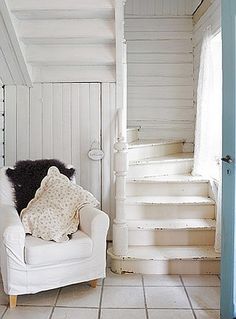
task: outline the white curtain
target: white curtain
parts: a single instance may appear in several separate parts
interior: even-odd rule
[[[220,181],[221,177],[221,167],[220,167],[222,132],[222,79],[221,48],[221,33],[213,37],[211,32],[211,28],[209,26],[204,34],[204,38],[202,44],[197,94],[197,114],[195,136],[194,167],[193,172],[194,175],[201,175],[214,181],[218,181],[218,183],[214,183],[213,192],[217,201],[217,223],[215,248],[218,252],[220,249],[220,240],[221,218],[220,214],[221,210],[221,185]]]

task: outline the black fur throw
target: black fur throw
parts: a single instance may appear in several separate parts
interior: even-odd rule
[[[75,169],[73,168],[68,169],[63,163],[58,160],[52,159],[46,159],[44,160],[34,160],[36,161],[29,160],[23,161],[19,161],[15,164],[14,169],[7,168],[6,173],[12,184],[14,188],[15,192],[15,198],[16,208],[19,214],[22,210],[22,209],[26,208],[31,199],[33,199],[37,190],[40,186],[42,180],[47,174],[48,170],[51,166],[55,166],[59,169],[60,173],[65,175],[71,180],[75,173]]]

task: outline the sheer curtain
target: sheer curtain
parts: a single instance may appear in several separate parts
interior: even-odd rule
[[[201,175],[212,180],[212,188],[213,194],[217,202],[217,224],[215,246],[216,251],[220,251],[221,208],[221,167],[220,167],[222,132],[222,88],[221,37],[220,33],[213,37],[210,26],[204,33],[204,37],[202,45],[197,95],[197,114],[195,136],[194,165],[193,175]]]

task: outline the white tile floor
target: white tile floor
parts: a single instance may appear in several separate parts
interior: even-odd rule
[[[108,270],[106,279],[99,282],[99,286],[95,289],[91,288],[86,284],[80,284],[41,293],[35,295],[21,296],[18,299],[18,307],[14,310],[10,310],[7,306],[8,301],[4,293],[1,284],[0,289],[0,318],[5,319],[112,319],[174,319],[220,319],[219,310],[219,305],[220,281],[218,276],[178,276],[156,275],[116,275]]]

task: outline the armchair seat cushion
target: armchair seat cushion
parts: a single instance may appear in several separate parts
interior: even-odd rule
[[[90,257],[92,255],[93,243],[91,238],[81,231],[79,230],[72,235],[72,239],[68,241],[60,243],[57,243],[53,241],[48,241],[28,235],[26,236],[25,247],[25,260],[26,264],[33,265],[46,265],[55,264],[70,260],[70,261],[78,259]]]

